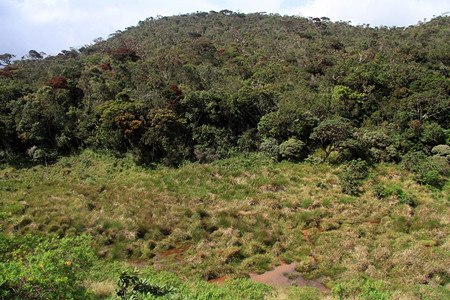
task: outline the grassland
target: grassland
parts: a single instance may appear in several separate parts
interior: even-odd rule
[[[90,234],[98,261],[84,284],[100,298],[113,296],[118,273],[128,265],[151,271],[176,273],[178,280],[202,282],[227,276],[231,278],[247,278],[249,273],[262,273],[284,262],[298,262],[296,269],[305,280],[318,279],[333,290],[368,280],[381,281],[394,299],[441,299],[449,297],[449,184],[439,190],[417,184],[410,173],[396,165],[380,164],[373,166],[368,177],[363,182],[358,197],[344,194],[340,183],[343,170],[341,166],[330,164],[275,162],[263,156],[238,157],[207,164],[187,163],[177,168],[158,167],[150,170],[135,165],[131,157],[119,158],[87,151],[80,154],[63,158],[53,165],[24,167],[2,165],[0,172],[0,226],[3,234],[18,236],[30,235],[60,238]],[[277,289],[271,295],[275,298],[294,298],[307,293],[308,289],[291,288],[286,290]],[[310,292],[311,299],[331,297],[318,291]]]

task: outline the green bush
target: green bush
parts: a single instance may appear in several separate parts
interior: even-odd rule
[[[445,163],[445,159],[441,156],[436,155],[432,157],[427,157],[424,153],[419,151],[420,152],[411,152],[406,154],[403,158],[402,163],[405,168],[410,171],[414,174],[414,180],[420,184],[427,185],[438,188],[442,188],[446,181],[441,174],[445,176],[448,171],[448,164]]]
[[[450,146],[446,145],[438,145],[434,147],[433,147],[431,151],[433,155],[433,159],[438,162],[447,167],[450,162]]]
[[[293,137],[280,144],[279,149],[279,155],[281,159],[285,159],[291,161],[297,161],[305,157],[305,143],[301,141],[294,137]]]
[[[357,195],[361,193],[359,188],[363,179],[367,177],[369,173],[368,165],[364,160],[359,159],[353,160],[348,163],[345,167],[340,179],[340,183],[343,193],[350,195]]]
[[[259,283],[255,283],[248,279],[227,279],[223,285],[212,284],[202,280],[199,280],[189,283],[182,281],[172,274],[163,272],[159,273],[152,272],[144,274],[139,274],[136,270],[123,272],[119,279],[117,294],[121,299],[212,299],[226,299],[230,300],[239,299],[265,299],[272,293],[272,288],[266,285]]]
[[[424,125],[422,129],[421,141],[424,145],[425,146],[432,147],[441,144],[445,143],[445,135],[442,127],[438,124],[433,122],[428,124]]]
[[[335,286],[332,290],[332,295],[338,299],[354,299],[377,300],[386,300],[391,299],[391,295],[384,285],[385,284],[381,281],[365,280],[360,282],[353,280],[345,284],[340,283]]]
[[[410,152],[405,155],[402,159],[402,163],[403,167],[410,171],[414,173],[416,173],[418,169],[422,165],[426,163],[427,157],[422,151],[418,151],[414,152]]]
[[[151,296],[156,297],[166,297],[172,299],[181,299],[181,296],[174,287],[168,285],[156,284],[152,284],[149,279],[143,278],[139,278],[137,271],[132,272],[130,271],[125,271],[119,276],[117,295],[122,299],[136,299],[142,297],[147,298]]]
[[[344,152],[347,156],[357,158],[362,158],[372,163],[383,161],[395,161],[398,156],[398,151],[396,146],[394,145],[392,137],[389,136],[388,133],[382,130],[378,130],[374,131],[366,129],[361,129],[354,133],[352,139],[346,140],[346,153]]]
[[[373,188],[375,196],[379,199],[385,199],[392,195],[392,190],[383,186],[384,185],[379,184],[377,186],[376,184]]]
[[[87,236],[69,238],[46,240],[40,242],[37,246],[30,244],[24,244],[22,245],[15,243],[14,238],[1,236],[2,243],[8,244],[8,252],[13,253],[8,260],[3,254],[0,264],[0,298],[13,299],[27,299],[31,298],[44,299],[87,299],[92,298],[92,294],[86,290],[82,283],[86,279],[89,269],[92,264],[94,257],[89,244],[91,239]]]
[[[441,144],[443,145],[438,145],[432,148],[431,152],[435,155],[446,157],[450,157],[450,146]]]
[[[194,153],[197,159],[201,162],[211,162],[218,159],[228,157],[234,150],[232,138],[230,132],[224,128],[220,128],[208,125],[202,125],[202,126],[195,128],[193,132],[193,138],[197,144],[195,147]]]
[[[417,205],[416,201],[415,200],[412,196],[408,194],[401,188],[397,186],[392,186],[393,193],[397,196],[398,199],[400,204],[406,204],[411,206],[412,207],[416,207]]]
[[[273,138],[266,138],[260,145],[260,151],[261,151],[266,154],[273,158],[278,158],[279,154],[279,146],[277,140]]]

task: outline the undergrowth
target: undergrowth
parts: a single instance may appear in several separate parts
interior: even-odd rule
[[[87,150],[78,155],[63,158],[52,165],[21,168],[3,165],[0,171],[0,228],[2,233],[1,280],[0,285],[3,298],[20,285],[21,293],[30,289],[58,297],[65,294],[102,299],[117,295],[117,279],[131,265],[157,273],[162,272],[177,274],[176,284],[153,281],[154,275],[142,274],[141,278],[150,278],[149,284],[166,284],[201,299],[199,290],[211,293],[238,293],[254,287],[247,278],[249,273],[263,273],[282,262],[300,262],[298,269],[305,280],[318,279],[328,287],[333,295],[364,292],[364,280],[383,281],[381,294],[396,298],[418,299],[424,297],[438,300],[448,295],[449,276],[448,183],[440,189],[418,184],[411,173],[396,165],[378,164],[370,168],[363,166],[364,177],[351,177],[349,172],[358,165],[343,167],[320,163],[276,162],[262,155],[232,158],[208,164],[186,163],[178,168],[159,167],[145,168],[136,165],[130,156],[121,159]],[[79,273],[60,273],[75,269],[74,260],[63,255],[71,244],[79,236],[89,236],[90,257],[78,266]],[[308,289],[292,288],[284,292],[276,289],[263,297],[294,297],[300,295],[313,298],[330,297]],[[225,277],[232,278],[223,288],[205,281]],[[357,182],[356,193],[344,194],[342,188],[349,185],[353,179]],[[62,256],[50,262],[49,254]],[[182,282],[190,287],[180,288]],[[267,291],[258,287],[256,291]]]

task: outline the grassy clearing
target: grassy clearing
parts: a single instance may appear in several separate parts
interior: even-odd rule
[[[414,183],[411,174],[394,165],[381,164],[372,169],[368,178],[362,182],[360,196],[350,196],[342,193],[340,182],[341,168],[327,164],[311,165],[307,163],[296,164],[287,162],[277,163],[261,156],[246,158],[238,157],[209,164],[187,163],[177,169],[165,168],[145,169],[135,165],[130,158],[121,159],[86,151],[78,155],[64,158],[49,167],[37,166],[23,169],[3,166],[0,172],[0,223],[2,232],[11,235],[31,234],[52,237],[69,237],[87,233],[93,237],[97,255],[105,269],[113,260],[131,264],[136,262],[151,269],[174,272],[182,279],[209,280],[222,277],[245,278],[251,272],[261,273],[280,263],[280,259],[286,262],[299,261],[297,269],[305,279],[320,278],[330,288],[337,288],[342,283],[364,279],[383,280],[393,297],[441,299],[448,296],[449,274],[449,185],[439,191]],[[98,275],[88,283],[98,296],[111,295],[113,276]],[[308,290],[297,290],[293,288],[279,294],[289,298],[304,294],[323,297]]]

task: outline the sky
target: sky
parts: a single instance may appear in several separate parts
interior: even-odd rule
[[[57,55],[61,50],[80,47],[91,44],[98,37],[107,38],[109,34],[136,25],[140,21],[149,17],[164,16],[171,16],[186,13],[216,11],[227,9],[237,12],[248,13],[257,12],[278,13],[282,15],[291,15],[307,17],[328,17],[333,21],[349,21],[354,25],[370,24],[370,26],[406,26],[415,25],[420,21],[429,20],[434,17],[450,12],[450,0],[251,0],[121,0],[0,0],[0,54],[5,53],[14,54],[19,59],[31,49],[51,55]]]

